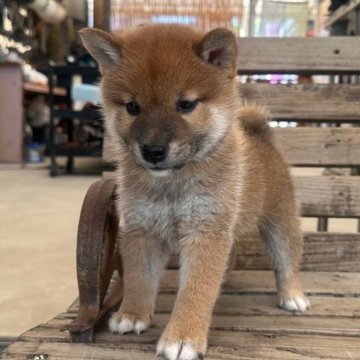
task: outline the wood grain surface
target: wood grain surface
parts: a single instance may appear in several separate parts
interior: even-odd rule
[[[321,121],[344,122],[360,121],[360,86],[348,84],[322,84],[288,85],[261,83],[247,83],[238,85],[239,94],[244,102],[265,106],[270,112],[274,120],[311,121]]]
[[[289,313],[276,307],[276,300],[273,275],[267,271],[233,271],[224,285],[223,293],[216,304],[209,336],[209,347],[206,358],[215,360],[256,359],[275,360],[333,359],[342,360],[357,359],[360,352],[360,309],[359,305],[360,285],[359,273],[341,273],[307,272],[302,274],[304,286],[313,307],[305,314],[298,315]],[[123,336],[111,334],[104,325],[96,332],[94,344],[70,344],[68,332],[63,330],[74,318],[77,307],[76,303],[66,312],[22,335],[19,340],[11,345],[0,355],[0,359],[34,359],[41,355],[46,359],[88,359],[153,360],[155,356],[155,346],[169,318],[175,296],[177,272],[169,270],[166,274],[158,300],[152,326],[141,335],[128,334]]]
[[[290,38],[238,38],[238,70],[239,74],[265,74],[269,73],[280,74],[288,73],[303,74],[319,74],[360,73],[360,37],[296,38],[292,37]]]
[[[282,152],[289,164],[300,166],[341,167],[360,166],[360,128],[353,127],[349,128],[343,128],[333,127],[329,128],[311,127],[299,127],[297,128],[278,128],[274,129],[276,140],[278,147]]]

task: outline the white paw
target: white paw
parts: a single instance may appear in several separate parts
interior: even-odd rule
[[[110,318],[109,323],[109,328],[111,332],[116,332],[122,334],[133,332],[139,334],[148,328],[149,324],[149,323],[146,322],[136,318],[134,316],[123,314],[125,315],[117,315],[116,313]]]
[[[204,355],[202,353],[198,353],[195,348],[192,344],[188,342],[182,341],[171,343],[166,343],[160,340],[157,346],[156,352],[157,356],[162,355],[168,360],[200,360],[204,359]]]
[[[290,312],[303,312],[307,309],[310,308],[310,304],[307,298],[302,294],[297,296],[286,298],[281,298],[279,302],[279,306]]]

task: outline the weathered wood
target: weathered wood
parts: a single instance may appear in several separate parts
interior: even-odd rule
[[[268,316],[220,316],[216,315],[213,320],[210,333],[208,354],[207,358],[211,358],[214,350],[220,347],[230,355],[236,355],[237,343],[242,348],[248,345],[247,355],[256,358],[256,347],[267,348],[267,353],[272,353],[279,347],[287,345],[297,349],[300,353],[305,351],[321,351],[317,356],[321,358],[328,358],[330,350],[339,349],[348,350],[344,359],[350,359],[359,349],[359,322],[352,319],[328,317],[324,318],[285,315],[274,318],[270,321]],[[51,354],[51,359],[64,358],[66,354],[70,359],[83,358],[95,358],[106,359],[114,356],[118,359],[124,359],[140,350],[145,353],[137,353],[136,359],[147,359],[146,354],[153,355],[154,346],[160,335],[161,331],[168,321],[169,315],[159,314],[154,317],[154,326],[140,336],[131,334],[124,336],[112,334],[107,330],[103,330],[96,334],[95,345],[72,344],[68,346],[66,339],[46,338],[51,332],[48,327],[40,328],[36,338],[28,338],[24,341],[10,346],[3,355],[3,359],[20,358],[11,356],[20,355]],[[57,344],[53,349],[49,344]],[[282,358],[289,360],[288,354]],[[55,331],[60,334],[58,326]],[[73,351],[70,357],[68,351]],[[62,354],[63,348],[67,351]],[[95,348],[99,353],[93,352]],[[103,350],[108,349],[108,354]]]
[[[275,137],[278,147],[283,153],[289,164],[300,166],[332,166],[336,167],[343,166],[360,166],[360,128],[337,128],[300,127],[296,128],[278,128],[274,129]]]
[[[360,337],[359,309],[357,315],[351,316],[350,312],[346,312],[346,304],[351,300],[346,298],[342,307],[343,311],[331,313],[332,307],[327,310],[327,298],[318,298],[310,297],[311,304],[317,308],[323,308],[324,312],[316,311],[319,315],[291,314],[276,308],[275,298],[270,302],[260,296],[251,308],[249,303],[248,309],[242,310],[240,305],[236,305],[236,298],[242,298],[242,296],[228,296],[229,306],[234,305],[233,310],[225,313],[214,313],[211,325],[211,331],[221,330],[242,333],[250,332],[263,333],[295,335],[301,334],[305,335],[310,334],[314,336],[335,335],[354,337]],[[110,343],[109,344],[125,343],[148,344],[150,336],[157,333],[159,338],[162,330],[169,321],[173,297],[166,303],[160,303],[166,312],[154,314],[150,329],[140,336],[128,334],[124,338],[109,331],[106,326],[102,326],[95,335],[96,344]],[[68,333],[60,330],[68,324],[72,318],[64,316],[54,319],[27,332],[21,336],[20,341],[27,342],[35,342],[40,339],[47,342],[68,342]],[[351,299],[355,310],[355,299]],[[347,316],[341,316],[342,312]]]
[[[264,294],[240,293],[222,294],[219,298],[213,312],[218,315],[242,315],[251,316],[253,315],[284,316],[284,310],[277,307],[277,296],[274,294]],[[304,313],[303,316],[316,317],[334,317],[332,316],[341,317],[360,318],[360,302],[359,298],[353,297],[332,297],[322,295],[318,296],[311,296],[311,309]],[[172,311],[176,295],[175,293],[160,293],[157,298],[156,309],[156,313],[169,313]],[[74,311],[70,313],[75,314]]]
[[[359,352],[359,347],[355,342],[344,337],[335,337],[333,342],[329,341],[333,338],[324,337],[327,341],[327,345],[321,346],[309,336],[293,338],[271,337],[262,336],[260,335],[249,339],[240,337],[232,340],[233,346],[227,347],[221,344],[217,346],[210,347],[207,353],[206,359],[228,360],[255,359],[273,360],[276,359],[281,360],[290,359],[294,360],[313,359],[356,359]],[[153,340],[150,344],[139,344],[135,346],[126,344],[103,344],[90,345],[82,344],[54,343],[16,343],[10,346],[1,357],[3,359],[14,359],[19,360],[32,359],[35,354],[51,355],[51,360],[72,359],[112,360],[116,358],[118,360],[154,360],[155,345]],[[215,333],[217,339],[225,339],[225,344],[232,334],[228,332]],[[263,337],[270,345],[258,346]],[[210,333],[210,342],[213,336]]]
[[[238,38],[238,70],[239,74],[282,74],[287,73],[304,74],[332,74],[349,73],[356,74],[360,73],[360,39],[356,37],[304,38],[292,38]]]
[[[319,273],[310,272],[302,274],[305,289],[309,294],[312,307],[306,314],[294,315],[277,308],[273,275],[268,271],[232,271],[229,275],[229,279],[224,285],[223,294],[216,305],[210,332],[207,359],[273,359],[356,359],[360,351],[360,309],[359,305],[360,285],[360,273]],[[166,292],[159,295],[157,306],[157,313],[154,317],[152,327],[140,335],[130,334],[123,336],[111,334],[104,325],[94,336],[95,344],[69,344],[69,334],[62,330],[74,319],[77,305],[73,305],[69,312],[61,314],[55,318],[23,334],[17,342],[9,346],[0,357],[2,359],[35,359],[35,355],[43,355],[49,359],[122,359],[126,360],[135,359],[143,360],[154,359],[155,345],[168,321],[175,296],[177,271],[167,271],[161,288]]]
[[[285,315],[275,317],[270,321],[266,321],[269,317],[260,315],[240,316],[230,316],[214,315],[213,322],[210,333],[210,346],[233,346],[235,340],[240,341],[244,337],[254,335],[259,337],[259,343],[263,343],[261,336],[272,338],[282,337],[287,338],[301,337],[305,335],[312,334],[314,339],[329,336],[340,336],[351,341],[354,337],[359,343],[358,325],[358,318],[314,317],[305,317],[302,315],[285,314]],[[146,344],[155,343],[159,338],[162,331],[170,318],[170,314],[156,314],[150,328],[139,336],[136,334],[127,334],[124,336],[110,332],[106,327],[102,327],[95,335],[95,344],[110,344],[113,346],[122,346],[125,344]],[[20,342],[34,343],[40,340],[44,342],[68,342],[68,338],[66,332],[60,330],[60,326],[66,325],[71,319],[63,318],[65,319],[54,319],[44,325],[40,325],[21,336]],[[228,335],[218,339],[216,343],[212,340],[212,334],[216,333],[225,331]],[[233,329],[233,334],[228,331]],[[313,326],[307,326],[313,322]]]
[[[304,288],[307,294],[316,295],[346,297],[356,297],[360,298],[360,273],[354,272],[355,273],[309,271],[301,273],[301,280]],[[222,287],[222,294],[276,294],[275,281],[273,273],[269,271],[243,270],[233,270],[228,274]],[[178,274],[177,270],[167,270],[161,284],[161,290],[165,293],[175,293],[177,289],[178,279]]]
[[[304,249],[301,267],[302,270],[311,271],[347,271],[351,272],[360,271],[360,234],[339,233],[317,232],[308,232],[304,234]],[[265,251],[265,248],[258,234],[244,238],[239,239],[236,249],[237,253],[233,269],[254,270],[266,270],[271,269],[270,260]],[[178,268],[178,258],[172,255],[168,268],[173,269]]]
[[[261,294],[253,295],[243,294],[237,295],[223,295],[219,298],[214,310],[214,313],[218,315],[231,315],[258,316],[262,315],[267,316],[284,316],[284,310],[277,307],[277,295],[265,295]],[[302,315],[308,317],[341,317],[358,318],[360,322],[360,298],[325,297],[327,296],[310,296],[311,308]],[[171,313],[175,300],[175,294],[160,294],[157,299],[156,309],[158,313]]]
[[[350,234],[319,232],[310,232],[304,234],[304,249],[301,269],[309,271],[360,271],[360,234]],[[259,237],[255,237],[241,239],[238,243],[236,260],[234,269],[245,269],[254,270],[271,269],[269,258],[265,252],[265,249]]]
[[[360,177],[351,176],[298,176],[294,178],[295,181],[296,191],[300,204],[300,208],[302,216],[317,217],[317,216],[338,217],[360,217]]]
[[[301,121],[326,121],[345,122],[360,121],[360,87],[357,85],[351,85],[347,84],[343,85],[325,84],[288,85],[259,83],[252,84],[247,82],[246,84],[239,84],[239,93],[242,99],[246,102],[253,103],[264,106],[270,111],[273,119],[278,120]]]

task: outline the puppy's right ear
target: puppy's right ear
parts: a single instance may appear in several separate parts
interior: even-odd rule
[[[100,69],[105,69],[119,62],[121,55],[121,47],[119,41],[116,41],[113,35],[98,29],[90,28],[85,28],[81,30],[80,29],[79,33],[84,46],[95,59],[99,63]]]

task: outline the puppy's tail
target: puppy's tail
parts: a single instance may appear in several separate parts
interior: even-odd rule
[[[258,137],[267,140],[272,140],[272,133],[271,129],[269,125],[270,117],[268,112],[263,108],[251,105],[246,105],[241,108],[239,114],[239,119],[241,128],[249,135],[254,137]]]

